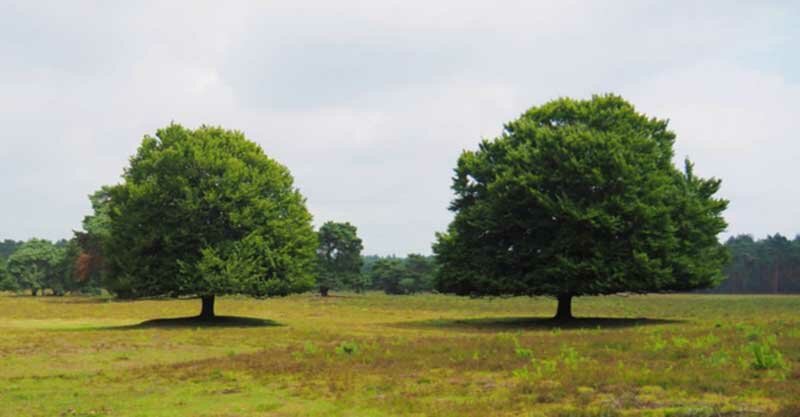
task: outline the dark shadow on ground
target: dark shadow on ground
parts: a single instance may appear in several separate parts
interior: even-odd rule
[[[616,329],[652,325],[660,325],[682,323],[686,321],[680,320],[637,318],[619,318],[605,317],[577,318],[567,321],[536,317],[490,317],[488,318],[456,319],[440,319],[395,323],[390,323],[389,326],[401,328],[467,330],[499,331],[522,330],[583,329]]]
[[[94,296],[74,295],[68,295],[66,296],[47,296],[43,297],[39,296],[35,298],[39,298],[48,303],[65,304],[101,304],[113,302],[119,302],[118,300],[107,297]],[[34,298],[29,296],[27,297]]]
[[[138,324],[118,326],[109,326],[85,327],[74,329],[59,329],[70,331],[86,331],[109,330],[119,331],[122,330],[135,330],[158,329],[174,330],[192,328],[244,328],[267,327],[281,327],[286,325],[269,319],[232,316],[217,316],[212,319],[206,319],[195,316],[189,317],[169,318],[148,320]]]

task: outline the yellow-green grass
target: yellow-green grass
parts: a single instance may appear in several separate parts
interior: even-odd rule
[[[575,300],[575,315],[588,318],[569,325],[542,320],[555,312],[555,302],[545,298],[472,299],[438,295],[393,296],[346,294],[325,298],[309,295],[264,300],[230,297],[217,299],[217,314],[262,319],[229,321],[225,327],[176,322],[140,323],[159,318],[173,318],[198,314],[199,300],[113,301],[105,298],[0,296],[0,416],[504,416],[607,417],[800,416],[800,296],[748,296],[668,295],[587,297]]]

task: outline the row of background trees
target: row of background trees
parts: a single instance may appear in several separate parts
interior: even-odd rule
[[[0,244],[0,291],[27,292],[33,295],[49,293],[53,295],[63,295],[67,293],[99,294],[103,288],[125,299],[129,294],[124,281],[109,275],[104,264],[103,241],[108,232],[104,209],[105,189],[90,196],[96,213],[86,217],[83,222],[84,230],[75,232],[72,239],[53,242],[36,238],[26,241],[3,240]],[[411,254],[406,257],[369,255],[365,256],[361,254],[363,246],[354,226],[349,223],[326,222],[319,230],[317,288],[322,296],[328,296],[329,291],[355,291],[376,290],[391,294],[408,294],[433,291],[436,268],[435,259],[431,256]]]
[[[76,240],[61,240],[54,242],[42,239],[35,238],[24,242],[18,242],[7,240],[3,241],[4,249],[14,248],[13,252],[5,251],[0,254],[0,291],[29,291],[33,296],[48,290],[55,295],[63,295],[68,292],[93,293],[99,293],[101,282],[91,281],[80,271],[81,250]]]
[[[97,294],[103,287],[115,292],[125,291],[103,274],[101,237],[105,230],[103,220],[94,215],[85,218],[84,231],[76,232],[72,239],[53,242],[41,239],[32,239],[26,242],[6,239],[0,242],[0,291],[13,291],[40,294],[46,289],[56,296],[67,292]],[[320,228],[320,270],[317,281],[319,292],[325,296],[330,291],[382,291],[388,294],[409,294],[434,291],[437,266],[435,257],[411,253],[407,257],[368,255],[361,255],[362,246],[355,227],[348,223],[328,222]],[[800,293],[800,234],[792,240],[778,233],[762,239],[755,239],[750,235],[738,235],[729,238],[725,244],[733,258],[724,271],[726,279],[717,287],[707,291],[715,293]],[[103,190],[92,196],[92,201],[102,214]],[[350,248],[349,252],[335,247]],[[345,255],[337,260],[337,255]]]
[[[726,279],[717,287],[710,291],[717,293],[800,293],[800,234],[791,240],[781,234],[776,234],[756,241],[751,235],[741,235],[730,237],[725,244],[731,254],[731,262],[725,267],[724,272]]]

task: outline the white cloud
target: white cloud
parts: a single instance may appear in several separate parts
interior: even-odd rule
[[[474,148],[482,137],[495,136],[504,124],[531,106],[556,97],[618,91],[651,115],[670,118],[678,135],[677,156],[691,155],[701,174],[723,177],[725,195],[732,200],[729,216],[733,233],[798,233],[792,166],[800,148],[791,135],[796,124],[792,110],[798,108],[798,85],[785,76],[778,58],[799,35],[792,24],[798,8],[778,3],[735,5],[728,2],[527,2],[418,1],[368,2],[350,0],[341,2],[213,2],[207,1],[126,3],[64,2],[6,4],[0,15],[0,122],[5,128],[0,140],[0,194],[4,216],[0,216],[0,238],[66,237],[89,209],[86,195],[103,184],[115,182],[142,137],[173,121],[193,127],[205,123],[241,130],[292,170],[317,220],[348,220],[359,226],[368,252],[388,253],[427,252],[435,232],[447,226],[451,171],[462,148]]]
[[[796,161],[800,161],[800,147],[792,134],[800,128],[800,120],[796,116],[796,109],[800,108],[800,85],[787,82],[782,76],[737,67],[727,63],[707,62],[692,67],[662,74],[631,89],[629,97],[640,105],[640,109],[650,114],[661,116],[666,114],[671,120],[671,127],[678,135],[676,146],[676,160],[687,156],[695,162],[698,173],[723,179],[722,195],[732,201],[726,215],[730,223],[729,234],[753,233],[759,236],[776,233],[792,236],[800,232],[800,221],[795,214],[800,206],[800,195],[792,178],[796,176]]]

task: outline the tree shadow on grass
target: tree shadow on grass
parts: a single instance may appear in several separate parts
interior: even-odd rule
[[[158,319],[148,320],[137,324],[117,326],[107,326],[76,329],[74,330],[116,330],[135,330],[158,329],[175,330],[201,328],[246,328],[269,327],[282,327],[286,325],[269,319],[232,316],[217,316],[211,319],[202,318],[197,316],[191,317],[185,317]]]
[[[637,318],[621,318],[605,317],[575,318],[571,320],[556,320],[552,318],[528,317],[488,317],[486,318],[456,319],[437,319],[388,324],[391,326],[401,328],[460,330],[505,331],[521,330],[586,329],[618,329],[642,326],[684,323],[686,321],[680,320]]]
[[[120,302],[120,301],[109,297],[74,295],[69,295],[65,296],[37,296],[36,298],[40,299],[44,302],[58,304],[102,304],[114,302]],[[33,298],[31,295],[26,297]]]

